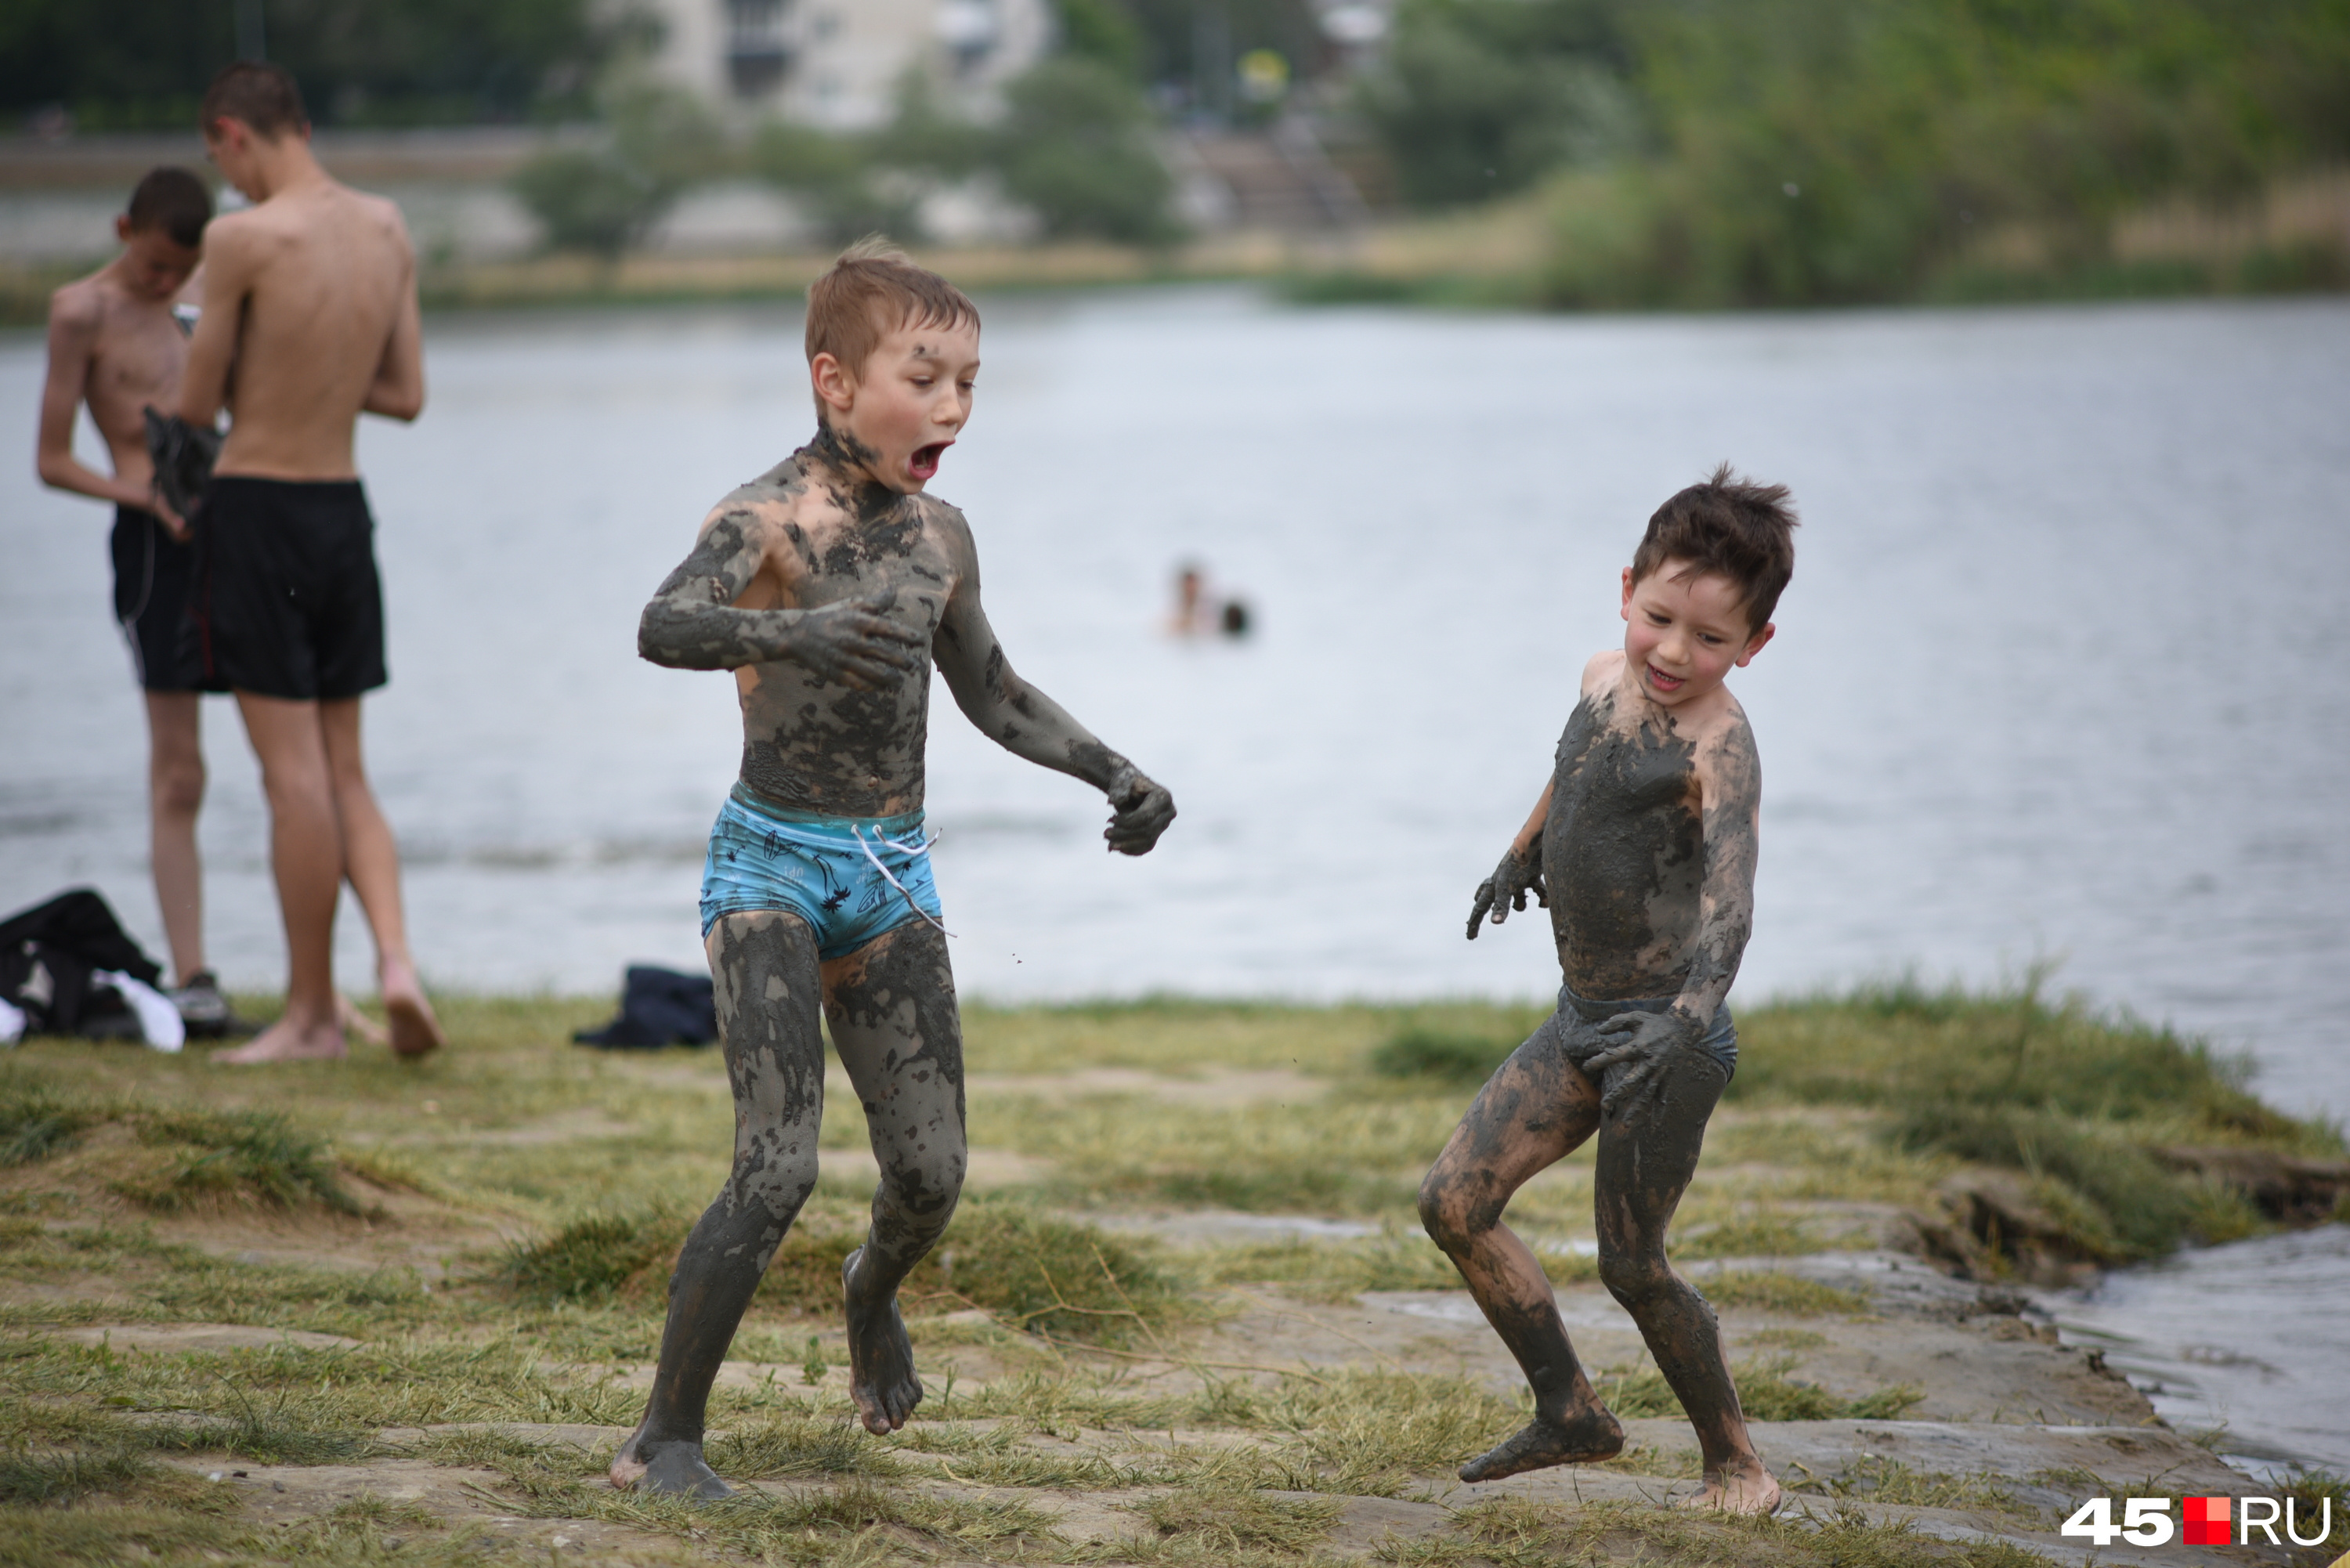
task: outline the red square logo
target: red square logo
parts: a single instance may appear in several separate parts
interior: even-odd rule
[[[2230,1499],[2224,1497],[2188,1497],[2183,1500],[2183,1541],[2185,1544],[2230,1545]]]

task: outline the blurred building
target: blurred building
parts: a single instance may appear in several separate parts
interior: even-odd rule
[[[1003,83],[1045,56],[1054,42],[1052,0],[644,0],[666,31],[653,67],[659,74],[711,99],[834,130],[870,129],[890,119],[899,83],[910,69],[923,70],[965,109],[983,108]]]

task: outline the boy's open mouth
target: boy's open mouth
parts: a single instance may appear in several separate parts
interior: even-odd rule
[[[917,448],[909,459],[908,469],[911,477],[926,481],[936,474],[943,452],[951,442],[937,442]]]
[[[1669,692],[1677,691],[1685,684],[1685,678],[1674,677],[1649,664],[1647,668],[1647,673],[1651,685],[1659,691]]]

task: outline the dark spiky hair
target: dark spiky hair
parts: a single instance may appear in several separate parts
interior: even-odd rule
[[[1637,584],[1671,561],[1687,563],[1695,574],[1717,574],[1736,584],[1753,630],[1770,621],[1779,597],[1792,577],[1794,559],[1793,532],[1798,523],[1786,485],[1766,485],[1738,478],[1724,461],[1706,481],[1672,495],[1652,516],[1631,564],[1632,580]]]
[[[160,166],[150,171],[134,188],[125,213],[130,230],[136,232],[163,231],[177,244],[187,249],[197,249],[213,212],[211,197],[201,179],[187,169],[172,166]]]

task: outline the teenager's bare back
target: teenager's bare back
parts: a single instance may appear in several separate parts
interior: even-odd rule
[[[321,178],[282,191],[255,208],[217,218],[208,231],[206,308],[194,346],[200,361],[214,333],[233,337],[225,398],[234,421],[214,469],[217,473],[296,480],[343,479],[357,475],[352,436],[359,413],[370,409],[412,417],[409,410],[379,407],[383,372],[414,340],[413,249],[394,203]]]

